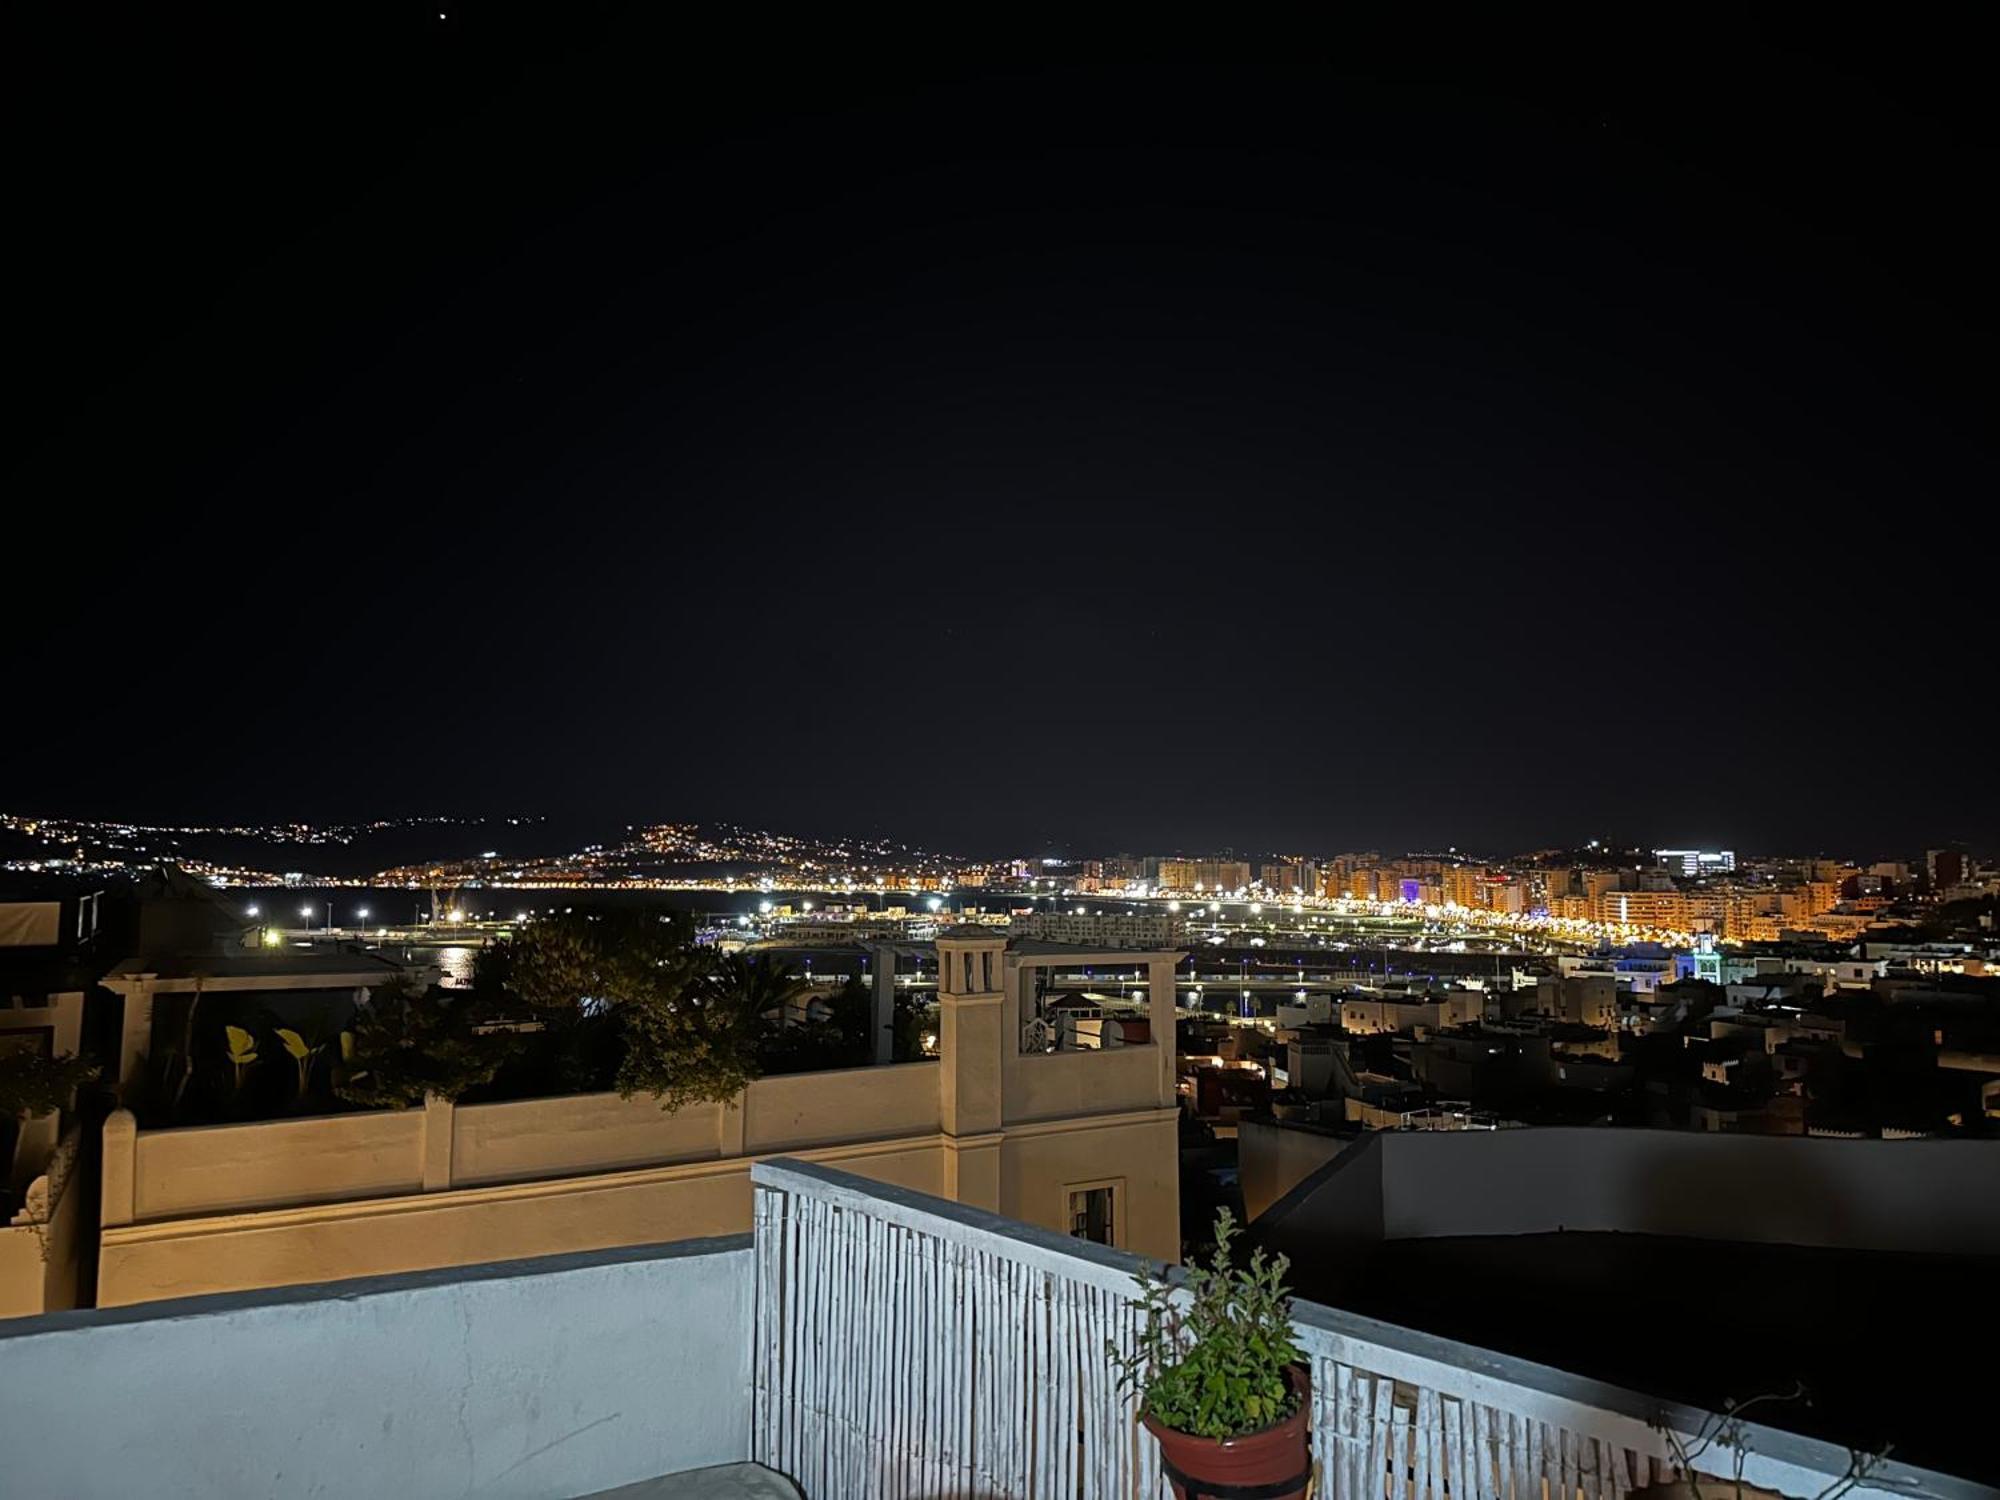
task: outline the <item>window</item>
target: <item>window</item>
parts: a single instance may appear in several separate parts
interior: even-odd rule
[[[1066,1189],[1069,1233],[1072,1237],[1107,1246],[1115,1246],[1118,1242],[1117,1229],[1117,1182],[1102,1182],[1073,1185]]]

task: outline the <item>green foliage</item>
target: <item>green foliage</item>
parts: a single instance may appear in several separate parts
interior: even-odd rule
[[[780,1074],[867,1066],[875,1059],[872,1034],[873,998],[869,988],[851,975],[841,988],[817,1002],[827,1014],[819,1018],[795,1019],[786,1014],[804,993],[803,979],[780,968],[766,984],[799,987],[792,994],[779,994],[775,1006],[765,1005],[757,1054],[763,1073]]]
[[[653,981],[622,1006],[619,1013],[626,1050],[618,1070],[616,1085],[625,1097],[641,1091],[654,1095],[668,1111],[693,1103],[729,1101],[761,1073],[759,1046],[767,1018],[774,1009],[780,1014],[804,983],[785,966],[687,947],[655,968]]]
[[[521,1045],[521,1037],[510,1031],[482,1031],[478,1007],[468,1000],[453,1000],[434,991],[419,991],[405,980],[378,987],[368,1004],[357,1011],[351,1032],[342,1038],[343,1067],[336,1076],[335,1093],[348,1102],[370,1108],[404,1108],[421,1103],[428,1093],[451,1101],[490,1080]]]
[[[1195,1436],[1218,1439],[1241,1436],[1269,1426],[1292,1413],[1298,1401],[1286,1381],[1286,1369],[1303,1358],[1293,1339],[1289,1299],[1283,1284],[1288,1258],[1267,1259],[1260,1248],[1245,1267],[1232,1266],[1229,1245],[1239,1231],[1227,1209],[1217,1216],[1215,1251],[1207,1266],[1195,1261],[1185,1270],[1185,1292],[1145,1272],[1138,1277],[1142,1295],[1133,1302],[1146,1316],[1136,1350],[1127,1356],[1111,1343],[1106,1348],[1120,1387],[1139,1389],[1145,1415],[1165,1427]]]
[[[18,1052],[0,1053],[0,1121],[23,1115],[30,1117],[69,1107],[75,1090],[97,1079],[100,1071],[98,1065],[76,1056],[45,1058],[38,1053]]]
[[[658,988],[660,970],[683,963],[691,947],[687,923],[643,912],[584,912],[534,921],[475,971],[475,983],[503,980],[515,995],[559,1025],[575,1015],[602,1012],[648,996]]]
[[[936,1006],[922,1002],[912,995],[898,993],[895,998],[893,1021],[893,1061],[900,1063],[936,1058],[941,1022]]]
[[[758,1050],[766,1016],[780,1016],[802,988],[802,981],[785,967],[693,945],[684,921],[664,921],[650,913],[586,913],[532,923],[510,946],[505,966],[514,993],[540,1013],[554,1032],[581,1033],[608,1017],[623,1045],[613,1082],[623,1096],[649,1092],[669,1111],[694,1103],[728,1101],[761,1072]]]

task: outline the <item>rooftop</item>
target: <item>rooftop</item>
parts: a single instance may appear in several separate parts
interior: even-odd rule
[[[1896,1455],[1952,1473],[2000,1478],[1983,1426],[1968,1417],[1970,1394],[1988,1388],[1989,1339],[1939,1337],[1941,1330],[1989,1305],[2000,1268],[2000,1141],[1843,1141],[1628,1129],[1536,1128],[1523,1131],[1371,1134],[1302,1180],[1252,1224],[1256,1238],[1289,1256],[1298,1293],[1361,1314],[1710,1409],[1804,1387],[1812,1398],[1759,1406],[1762,1422],[1873,1452],[1892,1442]]]
[[[126,958],[108,971],[107,979],[149,974],[162,979],[205,978],[254,978],[317,975],[340,976],[362,974],[378,978],[402,972],[402,965],[377,953],[344,947],[336,951],[281,949]]]
[[[1080,1500],[1153,1500],[1164,1493],[1156,1447],[1135,1424],[1132,1401],[1106,1380],[1105,1341],[1131,1348],[1134,1257],[960,1205],[809,1164],[774,1160],[754,1167],[755,1234],[0,1322],[10,1398],[0,1405],[0,1470],[10,1494],[266,1495],[571,1497],[753,1459],[792,1479],[814,1500],[885,1496],[1076,1496]],[[1422,1500],[1444,1494],[1525,1500],[1551,1493],[1614,1497],[1663,1477],[1714,1417],[1644,1390],[1300,1299],[1293,1320],[1312,1380],[1311,1428],[1321,1493],[1345,1500]],[[1833,1444],[1749,1422],[1703,1460],[1725,1474],[1740,1453],[1745,1483],[1791,1495],[1820,1495],[1850,1473],[1849,1432]],[[1859,1500],[1910,1494],[1972,1500],[1983,1487],[1893,1459],[1871,1466],[1852,1492]]]

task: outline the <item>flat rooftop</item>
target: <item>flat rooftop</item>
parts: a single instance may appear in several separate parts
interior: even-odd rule
[[[1990,1406],[2000,1314],[2000,1257],[1822,1248],[1617,1232],[1396,1238],[1293,1264],[1290,1283],[1302,1298],[1713,1410],[1803,1384],[1811,1401],[1763,1402],[1754,1415],[1763,1424],[1876,1451],[1888,1443],[1899,1460],[1990,1483],[2000,1482],[2000,1452],[1992,1443]]]
[[[378,976],[402,972],[402,964],[371,951],[344,948],[333,951],[310,951],[283,949],[125,959],[110,970],[106,978],[150,974],[162,979],[207,978],[232,978],[247,979],[315,975],[339,976],[358,975]]]

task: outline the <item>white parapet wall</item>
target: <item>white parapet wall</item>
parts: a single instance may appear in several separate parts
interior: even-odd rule
[[[1544,1128],[1487,1132],[1399,1132],[1382,1134],[1381,1233],[1387,1238],[1609,1231],[1878,1251],[2000,1254],[2000,1142],[1977,1140],[1836,1140],[1636,1129]]]
[[[347,1497],[546,1497],[584,1494],[684,1469],[740,1461],[748,1451],[753,1256],[745,1236],[382,1278],[342,1285],[230,1294],[114,1311],[73,1312],[0,1324],[0,1368],[9,1372],[0,1411],[0,1492],[15,1500],[107,1495],[193,1500],[219,1495]]]

